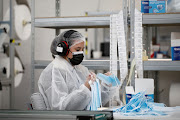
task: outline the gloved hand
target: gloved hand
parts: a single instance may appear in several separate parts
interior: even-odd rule
[[[111,76],[112,74],[112,73],[108,71],[107,73],[103,73],[107,76]]]
[[[101,80],[103,83],[108,84],[106,85],[110,87],[111,86],[116,86],[120,85],[120,81],[119,80],[116,76],[109,72],[108,73],[102,74],[103,73],[98,73],[97,76],[97,78]]]
[[[93,84],[94,81],[96,81],[96,74],[92,72],[91,71],[89,75],[88,75],[84,84],[89,90],[91,90],[90,83]]]
[[[111,84],[107,84],[103,82],[102,81],[102,85],[106,87],[111,87],[113,85]],[[109,76],[113,75],[112,74],[112,73],[108,71],[107,73],[104,73],[104,75]]]

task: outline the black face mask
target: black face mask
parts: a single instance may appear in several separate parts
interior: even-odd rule
[[[71,58],[68,58],[72,65],[78,65],[82,62],[84,57],[83,53],[79,53],[81,54],[77,54],[73,55],[73,58],[69,59]]]

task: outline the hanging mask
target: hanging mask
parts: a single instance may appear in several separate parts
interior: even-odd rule
[[[100,83],[98,79],[95,79],[97,80],[92,83],[94,84],[90,84],[91,88],[91,93],[92,99],[91,97],[91,102],[88,107],[91,107],[87,109],[93,111],[94,110],[98,110],[99,107],[102,106],[101,103],[101,92]]]
[[[71,58],[68,58],[72,65],[78,65],[82,62],[84,57],[83,52],[84,51],[79,51],[81,52],[72,52],[73,56],[73,58],[69,59]]]

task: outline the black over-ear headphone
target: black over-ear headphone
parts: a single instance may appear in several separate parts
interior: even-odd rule
[[[69,47],[68,40],[71,35],[76,32],[78,32],[74,30],[70,30],[66,32],[63,37],[65,38],[65,41],[60,42],[57,46],[56,50],[58,54],[58,55],[63,56],[64,56],[68,55],[69,51]]]

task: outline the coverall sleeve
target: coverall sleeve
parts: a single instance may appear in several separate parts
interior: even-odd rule
[[[84,110],[87,106],[89,103],[91,99],[91,93],[89,89],[83,84],[79,87],[79,89],[72,91],[74,92],[69,93],[67,85],[65,82],[65,80],[62,75],[58,68],[53,68],[52,73],[52,86],[51,91],[52,97],[48,99],[51,99],[50,104],[52,110]]]

